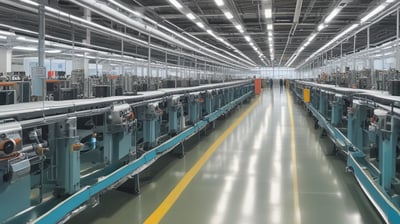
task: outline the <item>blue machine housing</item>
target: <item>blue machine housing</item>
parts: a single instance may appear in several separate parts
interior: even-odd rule
[[[135,180],[132,189],[136,192],[140,192],[139,175],[141,171],[169,152],[214,121],[254,95],[254,86],[252,80],[245,80],[225,83],[205,85],[196,87],[182,88],[143,92],[135,96],[108,97],[99,99],[85,99],[66,101],[47,101],[43,104],[34,102],[0,107],[0,176],[0,201],[13,201],[10,205],[0,210],[0,222],[13,223],[55,223],[65,221],[85,208],[97,205],[101,194],[108,190],[119,186],[129,179]],[[183,146],[180,153],[184,156]]]
[[[303,102],[303,89],[310,89],[311,99],[309,103],[305,103],[306,108],[315,117],[316,127],[321,127],[334,144],[333,153],[340,152],[347,155],[347,165],[346,170],[353,172],[362,189],[387,223],[400,223],[400,200],[399,196],[400,190],[400,135],[400,115],[400,97],[387,95],[377,91],[345,88],[328,85],[302,81],[292,81],[291,89],[299,101]]]

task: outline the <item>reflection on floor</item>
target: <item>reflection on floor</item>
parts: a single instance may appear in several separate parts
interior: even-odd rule
[[[291,224],[300,223],[306,224],[371,223],[378,224],[383,222],[361,191],[352,175],[345,172],[345,164],[339,157],[325,155],[324,149],[332,146],[328,139],[320,139],[320,130],[315,130],[313,122],[299,104],[292,105],[294,129],[290,123],[290,111],[288,107],[288,96],[285,90],[281,92],[278,87],[272,89],[263,90],[260,102],[255,108],[225,140],[197,174],[160,223],[217,223],[238,223],[242,224],[267,223]],[[184,175],[211,145],[249,105],[244,105],[226,120],[220,121],[216,129],[190,150],[183,159],[169,158],[145,172],[156,174],[143,186],[141,195],[137,196],[119,191],[111,191],[104,195],[99,206],[85,211],[70,221],[70,223],[143,223],[146,219],[159,205]],[[294,144],[296,163],[293,163],[292,144]],[[293,176],[297,172],[298,183],[293,185]],[[298,194],[298,215],[296,216],[296,196]],[[293,130],[294,138],[290,137]]]

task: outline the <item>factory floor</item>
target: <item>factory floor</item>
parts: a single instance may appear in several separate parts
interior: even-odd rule
[[[314,130],[314,123],[300,104],[295,103],[293,96],[289,96],[287,90],[273,89],[265,89],[259,97],[241,107],[230,116],[217,123],[217,127],[187,152],[184,158],[180,159],[170,155],[142,174],[144,180],[140,196],[116,190],[109,191],[100,198],[101,203],[97,207],[86,210],[68,222],[73,223],[165,223],[178,224],[182,223],[199,224],[209,223],[250,224],[264,223],[295,224],[352,224],[365,223],[378,224],[382,222],[376,211],[362,192],[351,173],[346,173],[343,159],[325,153],[332,145],[327,138],[320,138],[321,130]]]

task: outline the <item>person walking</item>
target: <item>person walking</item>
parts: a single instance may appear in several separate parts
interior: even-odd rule
[[[282,92],[284,84],[284,80],[282,79],[280,79],[280,91]]]

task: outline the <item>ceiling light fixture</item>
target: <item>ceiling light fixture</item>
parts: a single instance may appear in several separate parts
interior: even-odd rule
[[[224,14],[225,15],[228,20],[229,18],[229,20],[233,18],[233,16],[231,12],[227,11],[225,11]]]
[[[12,49],[16,50],[27,51],[36,51],[39,49],[32,47],[17,46],[13,47]]]
[[[318,31],[319,31],[323,30],[326,26],[324,23],[321,23],[318,27]]]
[[[15,36],[15,33],[10,32],[6,31],[4,31],[0,30],[0,35],[11,36]]]
[[[182,3],[180,3],[176,0],[169,0],[170,3],[178,9],[182,9],[184,7],[180,4]]]
[[[204,28],[205,27],[203,23],[199,22],[196,22],[196,25],[201,28]]]
[[[39,41],[36,39],[29,39],[25,37],[20,36],[16,38],[17,40],[27,42],[33,43],[37,43]]]
[[[317,28],[317,32],[311,34],[306,42],[292,55],[286,63],[286,66],[290,66],[296,59],[305,48],[306,47],[311,43],[314,38],[315,38],[319,31],[321,31],[327,27],[328,27],[328,23],[330,23],[340,12],[345,6],[346,8],[347,2],[345,1],[340,1],[340,2],[328,15],[325,19],[324,22],[320,23]],[[337,37],[341,35],[340,33],[336,38],[340,38],[341,37]],[[318,53],[318,51],[316,52],[314,52],[314,54]]]
[[[324,22],[327,23],[328,23],[340,12],[342,8],[335,8],[326,18]]]
[[[192,13],[188,13],[187,15],[186,13],[187,18],[191,19],[189,20],[194,20],[195,18],[195,17]]]
[[[383,5],[380,5],[376,8],[370,12],[365,16],[361,19],[361,23],[364,23],[365,22],[375,15],[382,11],[383,11],[386,6],[387,5],[381,4]]]
[[[336,41],[350,32],[359,26],[359,24],[353,24],[330,41],[322,47],[315,52],[304,61],[306,62],[312,58],[316,55],[321,52],[327,48],[332,44],[336,42]]]
[[[267,26],[267,30],[273,30],[273,25],[272,24],[268,24]]]
[[[271,19],[272,17],[272,9],[270,8],[266,9],[265,10],[265,18],[267,19]]]
[[[53,53],[54,54],[61,53],[61,50],[57,50],[56,49],[52,50],[46,50],[45,53]]]
[[[215,2],[217,5],[218,6],[223,6],[224,5],[224,1],[222,0],[215,0]]]
[[[22,2],[35,6],[39,6],[40,5],[36,2],[35,2],[28,0],[19,0]]]

